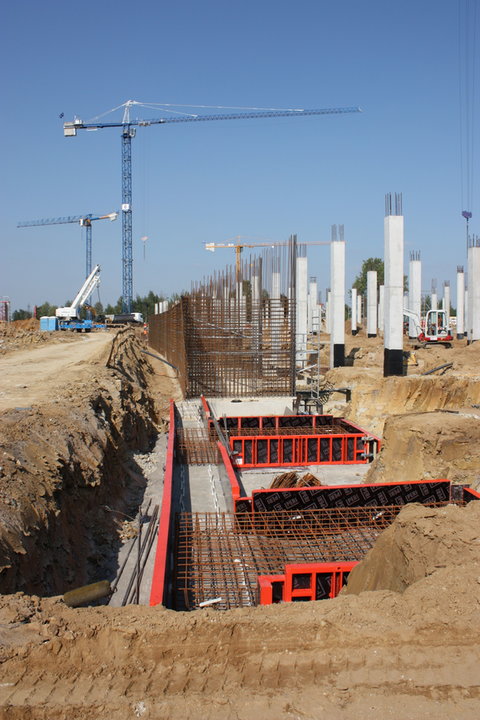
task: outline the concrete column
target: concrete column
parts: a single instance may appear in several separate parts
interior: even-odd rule
[[[262,322],[262,310],[261,306],[262,294],[262,258],[258,258],[255,262],[251,279],[252,307],[252,332],[253,348],[254,352],[259,352],[261,344],[261,338],[263,333]]]
[[[244,293],[243,282],[244,281],[240,281],[236,287],[237,307],[239,322],[242,328],[246,326],[247,322],[247,310],[246,297]]]
[[[471,245],[468,249],[468,326],[467,330],[469,343],[480,339],[480,238],[475,237],[470,240]]]
[[[272,306],[270,316],[270,325],[272,350],[274,357],[276,357],[281,347],[281,336],[282,314],[279,310],[281,299],[281,285],[280,262],[279,258],[275,258],[272,275],[272,285],[271,300]]]
[[[464,337],[465,327],[465,314],[464,310],[465,292],[465,283],[464,266],[457,266],[457,293],[456,298],[457,312],[457,326],[456,324],[457,339],[461,339]]]
[[[306,361],[307,315],[308,291],[308,267],[306,254],[302,256],[297,256],[296,269],[296,350],[297,362],[302,364]],[[303,252],[298,245],[298,253]]]
[[[325,322],[326,332],[331,335],[331,292],[330,288],[327,288],[326,291],[325,315]]]
[[[451,304],[450,297],[450,281],[444,281],[444,293],[442,305],[443,309],[447,312],[447,322],[450,315]]]
[[[468,303],[469,305],[468,296],[468,289],[466,285],[465,287],[464,312],[464,337],[467,337],[468,335],[469,320],[468,317]]]
[[[363,299],[362,295],[358,294],[357,297],[357,325],[361,326],[363,321],[362,304]]]
[[[403,287],[404,283],[403,270],[404,238],[404,219],[402,213],[402,196],[396,194],[394,203],[391,195],[386,195],[386,216],[384,220],[384,235],[385,247],[384,252],[385,274],[384,366],[384,376],[403,375]]]
[[[410,253],[409,274],[409,296],[408,309],[416,314],[418,318],[418,322],[411,318],[409,320],[409,338],[418,338],[418,326],[421,325],[421,263],[419,251],[414,251]]]
[[[383,335],[384,329],[384,306],[385,286],[380,284],[379,289],[378,315],[378,329]]]
[[[336,239],[331,241],[331,300],[332,304],[331,313],[331,319],[332,327],[330,347],[330,367],[341,367],[345,365],[345,241]]]
[[[367,333],[368,337],[377,337],[377,271],[367,271]]]
[[[262,293],[261,286],[261,278],[260,269],[257,265],[253,271],[251,282],[252,298],[252,302],[257,304],[260,302]]]
[[[436,279],[432,279],[431,284],[431,304],[430,309],[433,310],[437,310],[438,308],[437,282],[437,280]]]
[[[315,310],[317,306],[318,300],[318,296],[317,281],[316,277],[311,277],[309,285],[308,306],[308,332],[313,334],[314,330],[314,320]]]
[[[358,331],[357,328],[357,292],[356,288],[351,288],[351,329],[352,335],[356,335]]]

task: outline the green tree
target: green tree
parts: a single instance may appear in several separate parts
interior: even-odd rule
[[[353,288],[357,289],[357,292],[362,295],[366,295],[367,289],[367,271],[377,271],[377,281],[378,285],[384,285],[384,262],[379,258],[368,258],[367,260],[363,261],[360,273],[357,276],[353,284]]]
[[[155,314],[155,304],[165,299],[164,296],[156,294],[151,289],[146,296],[142,297],[138,295],[132,304],[132,312],[141,312],[145,320],[147,320],[149,316]]]
[[[36,306],[36,317],[39,318],[43,316],[54,316],[57,306],[50,304],[47,300],[42,304]]]
[[[384,261],[379,258],[368,258],[367,260],[363,261],[361,271],[356,277],[352,287],[357,289],[357,292],[361,295],[367,295],[367,271],[377,271],[377,286],[384,285]],[[404,292],[408,292],[408,276],[404,275]]]
[[[12,317],[12,321],[28,319],[32,317],[32,313],[29,311],[23,309],[19,309],[14,311]]]

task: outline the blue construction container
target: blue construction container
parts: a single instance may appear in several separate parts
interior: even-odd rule
[[[40,319],[40,331],[54,331],[58,330],[58,318],[54,316],[42,316]]]

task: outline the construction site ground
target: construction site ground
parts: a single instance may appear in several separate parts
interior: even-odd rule
[[[161,449],[167,428],[169,398],[181,399],[172,369],[141,352],[145,339],[128,331],[80,335],[39,333],[34,324],[17,327],[12,323],[0,341],[0,717],[17,720],[103,720],[131,718],[294,719],[316,718],[475,719],[480,716],[480,649],[476,632],[480,619],[480,503],[434,510],[417,505],[408,505],[352,574],[346,591],[334,600],[222,611],[206,609],[184,614],[145,606],[68,608],[61,598],[65,591],[112,575],[129,529],[119,513],[134,517],[151,492],[161,496]],[[344,416],[384,438],[384,449],[369,468],[364,480],[376,482],[443,477],[479,489],[480,445],[480,345],[455,340],[453,348],[418,349],[406,377],[384,379],[382,339],[347,336],[347,357],[352,364],[329,372],[325,378],[334,387],[352,387],[352,400],[347,404],[343,395],[332,395],[324,411]],[[453,367],[425,376],[420,374],[450,361]]]

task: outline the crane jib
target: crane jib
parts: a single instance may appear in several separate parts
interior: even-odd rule
[[[225,114],[185,115],[178,117],[168,117],[146,120],[130,120],[129,111],[130,107],[142,104],[133,101],[129,101],[118,107],[125,107],[124,121],[120,122],[94,122],[84,123],[79,119],[69,122],[64,122],[64,137],[75,137],[79,129],[94,130],[105,128],[122,128],[122,285],[122,312],[130,313],[133,300],[133,269],[132,246],[132,182],[131,159],[131,140],[135,134],[134,127],[146,127],[154,125],[173,124],[214,121],[254,119],[287,117],[296,118],[308,116],[333,115],[362,112],[360,107],[348,107],[313,109],[268,110]]]
[[[283,117],[296,117],[331,114],[345,114],[362,112],[361,107],[344,107],[346,108],[305,109],[282,111],[272,111],[245,113],[222,114],[200,115],[189,117],[161,118],[112,123],[92,123],[72,122],[64,123],[64,127],[80,129],[98,129],[131,126],[148,126],[158,124],[175,124],[193,122],[215,121]]]

